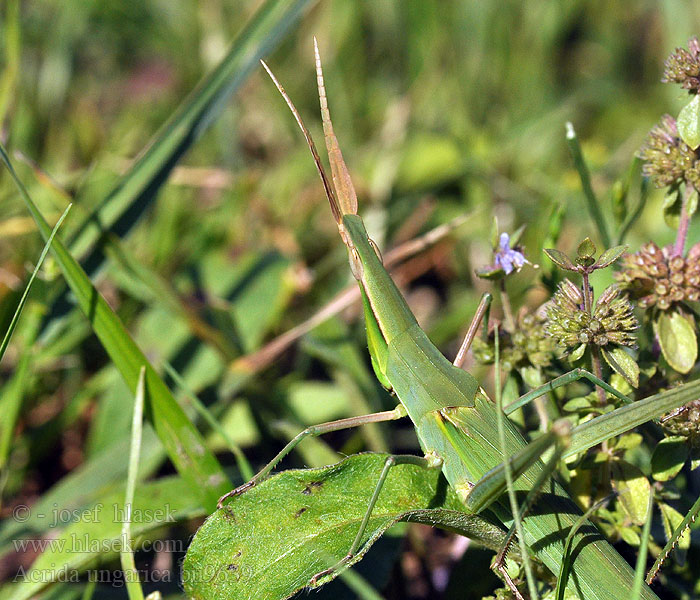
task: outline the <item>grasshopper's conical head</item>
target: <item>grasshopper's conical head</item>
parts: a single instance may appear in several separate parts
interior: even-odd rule
[[[318,90],[324,134],[331,168],[333,183],[341,214],[357,214],[358,208],[357,196],[348,170],[343,158],[337,139],[334,133],[328,105],[320,56],[317,41],[314,36],[314,48]]]

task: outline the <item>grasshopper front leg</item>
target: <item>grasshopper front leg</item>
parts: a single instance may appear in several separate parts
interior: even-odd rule
[[[315,587],[321,579],[337,571],[352,560],[362,545],[363,538],[365,533],[373,510],[376,504],[384,484],[391,468],[396,465],[403,464],[412,464],[427,468],[440,468],[442,464],[441,460],[434,457],[421,457],[410,455],[391,455],[386,459],[363,518],[357,533],[351,546],[346,555],[337,563],[331,567],[320,572],[313,576],[310,581],[310,586]]]
[[[218,501],[218,506],[220,510],[227,499],[245,492],[267,477],[274,468],[301,442],[308,437],[317,437],[324,434],[357,427],[362,425],[396,420],[406,416],[406,411],[400,403],[394,410],[346,418],[311,426],[299,433],[269,462],[249,481],[223,495]]]

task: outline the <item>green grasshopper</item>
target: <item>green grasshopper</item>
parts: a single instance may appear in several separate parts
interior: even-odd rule
[[[316,425],[298,434],[276,457],[248,482],[222,497],[218,507],[229,497],[245,492],[267,476],[284,457],[304,438],[369,423],[393,420],[408,415],[414,424],[424,456],[392,456],[387,459],[354,542],[340,563],[314,576],[310,586],[337,571],[355,555],[361,545],[366,526],[389,470],[393,465],[407,462],[441,470],[470,513],[478,513],[488,508],[508,527],[514,522],[510,506],[505,500],[506,480],[499,440],[497,408],[473,376],[459,367],[475,333],[487,302],[482,302],[455,363],[450,363],[432,343],[423,331],[383,265],[377,246],[370,238],[357,209],[357,197],[332,127],[317,44],[314,40],[317,77],[323,127],[332,173],[332,184],[326,174],[313,141],[297,110],[267,65],[263,64],[294,115],[310,148],[343,243],[347,246],[351,270],[361,289],[371,361],[378,379],[399,398],[400,404],[393,410]],[[587,522],[577,533],[572,545],[573,564],[566,585],[582,599],[617,600],[632,588],[633,570],[591,523]],[[558,573],[564,557],[565,538],[581,517],[581,512],[560,484],[550,478],[533,509],[521,523],[525,545],[554,573]],[[506,449],[515,480],[514,489],[522,495],[546,481],[549,473],[538,456],[558,438],[557,433],[528,445],[514,424],[504,416]],[[514,404],[518,406],[555,388],[584,377],[619,397],[625,397],[590,373],[579,369],[571,372],[529,393]],[[653,599],[657,596],[645,585],[640,598]],[[507,582],[517,592],[502,570]]]

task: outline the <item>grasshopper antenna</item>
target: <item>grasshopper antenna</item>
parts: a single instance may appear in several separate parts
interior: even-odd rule
[[[357,214],[358,210],[357,196],[348,170],[345,163],[336,137],[334,133],[329,110],[319,50],[316,38],[314,37],[314,48],[316,73],[323,128],[329,159],[334,187],[339,201],[342,214]]]
[[[319,174],[334,217],[339,226],[342,222],[342,214],[337,200],[330,182],[326,174],[313,140],[298,111],[284,89],[279,82],[266,63],[262,60],[260,61],[290,109],[298,124],[302,132],[313,157],[315,164]]]

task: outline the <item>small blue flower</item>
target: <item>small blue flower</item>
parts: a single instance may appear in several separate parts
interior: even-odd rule
[[[507,275],[514,271],[519,271],[527,261],[523,253],[519,249],[510,247],[510,235],[504,232],[500,234],[498,250],[494,254],[494,266],[501,269]]]

